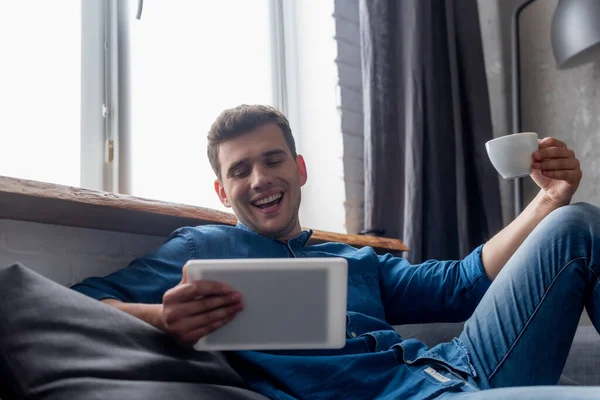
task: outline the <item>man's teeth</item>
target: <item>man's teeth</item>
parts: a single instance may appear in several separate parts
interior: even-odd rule
[[[277,200],[281,198],[282,197],[282,193],[277,193],[279,194],[272,195],[263,199],[259,200],[253,203],[258,206],[266,204]]]

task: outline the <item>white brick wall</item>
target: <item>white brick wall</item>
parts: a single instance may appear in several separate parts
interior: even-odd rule
[[[346,228],[348,233],[356,233],[363,229],[364,221],[363,207],[364,201],[364,133],[361,60],[359,14],[358,0],[335,0],[336,37],[338,52],[337,62],[339,77],[341,112],[341,121],[343,137],[343,151],[344,177],[346,192]]]
[[[102,276],[125,266],[133,259],[144,254],[160,245],[165,238],[160,237],[51,225],[28,222],[0,219],[0,265],[4,266],[19,262],[41,274],[64,285],[71,285],[78,282],[88,276]]]

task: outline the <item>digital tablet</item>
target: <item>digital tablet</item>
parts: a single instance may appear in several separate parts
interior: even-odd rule
[[[231,322],[200,339],[193,347],[197,350],[272,350],[305,349],[330,349],[341,348],[345,345],[348,271],[347,261],[343,258],[273,258],[269,259],[241,259],[191,260],[186,263],[187,282],[202,280],[212,280],[228,284],[236,291],[241,293],[244,307]]]

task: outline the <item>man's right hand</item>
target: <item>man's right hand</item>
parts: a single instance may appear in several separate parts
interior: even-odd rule
[[[186,282],[186,274],[184,269],[182,281],[176,286],[165,293],[163,297],[162,316],[163,329],[181,342],[187,344],[192,344],[204,336],[223,326],[232,320],[243,307],[241,294],[232,290],[228,285],[218,282],[205,280],[192,282]]]

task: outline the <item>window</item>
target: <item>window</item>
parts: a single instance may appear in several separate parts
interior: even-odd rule
[[[0,175],[78,186],[80,181],[80,126],[81,70],[81,0],[52,1],[36,0],[0,1],[0,50],[2,54],[0,69]]]
[[[270,12],[270,0],[225,0],[215,1],[178,0],[146,2],[141,20],[133,20],[130,26],[131,38],[130,44],[132,132],[132,195],[221,209],[225,209],[214,192],[213,183],[215,177],[206,156],[206,135],[212,122],[222,110],[243,103],[274,104],[274,98]],[[137,1],[130,1],[131,7],[137,7]]]
[[[0,2],[0,27],[2,58],[0,65],[0,175],[4,175],[100,190],[117,191],[142,197],[232,211],[222,206],[213,189],[214,174],[206,158],[206,135],[210,125],[222,110],[244,103],[274,104],[289,117],[299,150],[308,162],[309,180],[303,191],[303,205],[300,211],[302,225],[340,232],[344,230],[344,197],[341,130],[335,95],[337,79],[332,0],[195,0],[145,1],[141,19],[136,19],[138,0],[17,0]],[[318,153],[322,150],[327,151],[327,158]]]

